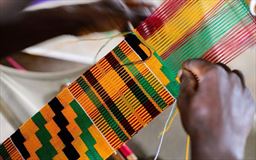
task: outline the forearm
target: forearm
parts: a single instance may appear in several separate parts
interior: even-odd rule
[[[118,1],[112,0],[105,0],[93,3],[78,5],[63,6],[61,7],[51,9],[39,10],[31,12],[23,12],[19,14],[13,19],[10,21],[2,23],[0,20],[0,56],[12,53],[23,49],[27,47],[43,41],[56,36],[63,34],[74,34],[76,35],[82,32],[84,34],[92,32],[103,32],[113,30],[127,31],[127,21],[129,21],[134,25],[138,24],[146,17],[148,12],[143,12],[145,9],[150,8],[151,5],[146,5],[142,3],[135,2],[126,4],[129,9],[124,9],[123,5]]]
[[[30,46],[59,35],[66,34],[77,34],[81,29],[85,29],[88,32],[99,31],[103,31],[107,30],[114,29],[108,26],[104,29],[104,22],[108,21],[110,17],[104,16],[104,12],[97,10],[102,7],[100,3],[94,3],[92,4],[88,4],[73,6],[67,6],[50,9],[41,10],[30,12],[23,12],[18,15],[16,19],[10,22],[6,23],[0,24],[0,56],[10,54],[18,51]]]
[[[74,33],[78,29],[80,25],[73,21],[73,22],[69,19],[64,16],[66,11],[62,8],[55,8],[57,9],[42,10],[31,12],[26,12],[20,13],[18,17],[14,20],[8,23],[0,25],[0,56],[13,53],[23,49],[27,47],[43,41],[56,36],[63,34],[70,34]]]

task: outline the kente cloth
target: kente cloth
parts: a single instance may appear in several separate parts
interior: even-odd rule
[[[255,44],[256,40],[256,26],[254,18],[250,14],[246,1],[240,0],[167,0],[150,16],[144,21],[131,33],[125,36],[124,40],[103,58],[63,90],[37,113],[23,124],[14,134],[0,145],[0,159],[28,159],[32,160],[41,159],[56,159],[63,160],[67,159],[96,160],[106,159],[112,154],[124,143],[131,139],[134,135],[168,107],[173,104],[179,93],[179,82],[176,76],[183,62],[188,59],[201,57],[212,62],[218,62],[227,63]]]

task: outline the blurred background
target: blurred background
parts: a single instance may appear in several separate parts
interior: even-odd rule
[[[117,30],[103,33],[95,33],[79,37],[68,35],[59,36],[28,48],[11,56],[4,57],[0,59],[0,144],[8,137],[27,119],[35,113],[46,103],[58,93],[62,86],[72,81],[98,60],[115,47],[118,43],[122,41],[123,37],[117,37],[113,39],[99,52],[102,46],[105,45],[108,39],[94,41],[89,39],[96,39],[118,34]],[[128,145],[140,159],[152,159],[156,152],[160,138],[160,133],[163,129],[166,120],[170,111],[170,108],[153,120],[150,125],[145,128],[135,136],[132,140],[128,142]],[[159,158],[164,160],[173,159],[185,159],[185,153],[186,136],[180,122],[179,116],[177,116],[171,128],[165,136]],[[247,85],[256,99],[256,46],[249,49],[229,64],[230,68],[235,68],[240,70],[244,73]],[[256,160],[256,116],[255,119],[254,128],[249,137],[246,149],[246,159]],[[70,1],[63,2],[45,3],[39,4],[30,9],[49,7],[59,5]],[[156,5],[160,5],[162,0],[151,0]],[[78,0],[78,3],[83,2]]]

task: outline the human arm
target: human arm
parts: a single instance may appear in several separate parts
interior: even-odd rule
[[[64,34],[69,34],[78,35],[82,31],[85,33],[107,31],[115,29],[122,31],[127,30],[127,21],[131,21],[136,26],[139,22],[147,17],[149,13],[144,11],[152,8],[152,5],[138,1],[128,0],[100,0],[102,1],[86,4],[65,6],[49,9],[44,9],[35,11],[21,12],[15,16],[12,20],[6,21],[0,19],[0,56],[13,53],[35,44],[56,36]],[[122,4],[129,9],[124,9]]]

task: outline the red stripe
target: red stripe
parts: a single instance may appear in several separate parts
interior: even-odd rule
[[[163,26],[165,22],[169,19],[183,6],[189,1],[185,0],[169,0],[164,3],[150,16],[140,24],[137,28],[137,30],[144,39],[147,39]]]
[[[205,59],[215,63],[218,62],[227,63],[239,55],[239,54],[250,46],[256,44],[256,40],[254,37],[256,33],[256,28],[254,23],[253,22],[247,25],[248,26],[244,26],[243,22],[240,22],[236,27],[231,30],[228,34],[207,52],[203,57]]]
[[[169,57],[172,52],[173,54],[173,51],[180,47],[188,41],[189,41],[189,40],[193,35],[194,34],[197,32],[199,27],[204,25],[205,23],[206,18],[209,17],[214,16],[212,15],[216,14],[216,10],[220,9],[221,8],[224,1],[221,1],[207,13],[200,19],[198,23],[194,25],[191,29],[186,29],[187,31],[182,38],[180,38],[177,42],[170,46],[170,48],[166,51],[165,52],[165,53],[161,55],[161,58],[164,60]]]

